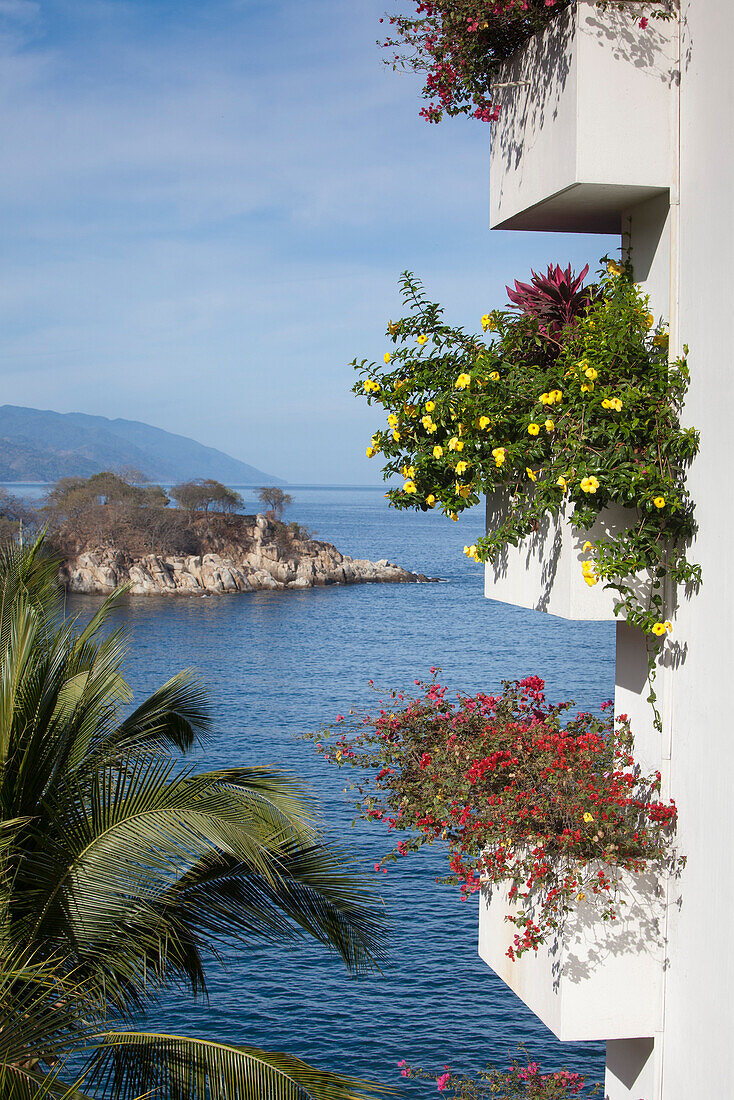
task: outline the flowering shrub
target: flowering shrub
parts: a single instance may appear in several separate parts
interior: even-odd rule
[[[445,1065],[442,1073],[438,1075],[428,1073],[403,1061],[398,1064],[403,1077],[435,1081],[437,1092],[445,1092],[461,1100],[482,1100],[489,1095],[504,1100],[570,1100],[582,1092],[586,1083],[584,1076],[564,1069],[556,1072],[541,1073],[538,1063],[533,1061],[524,1062],[516,1058],[511,1062],[508,1070],[503,1071],[489,1065],[474,1076],[452,1073],[450,1066]],[[599,1090],[595,1087],[592,1094]]]
[[[492,121],[498,117],[498,107],[493,105],[491,86],[501,64],[533,35],[544,27],[560,10],[569,6],[572,0],[491,0],[482,4],[472,0],[413,0],[414,13],[387,15],[393,34],[379,44],[391,53],[385,61],[395,69],[426,73],[422,96],[429,101],[419,112],[429,122],[439,122],[444,115],[466,114],[483,121]],[[674,9],[673,0],[661,0],[650,6],[649,16],[670,18]],[[643,16],[638,22],[643,32],[649,21]],[[600,7],[610,6],[602,1]]]
[[[633,740],[626,717],[605,720],[583,712],[561,724],[570,703],[551,705],[546,701],[543,680],[532,677],[504,684],[502,695],[456,696],[455,702],[446,699],[446,689],[433,680],[419,685],[422,693],[415,699],[395,692],[375,717],[352,714],[314,736],[317,750],[340,767],[350,765],[368,774],[358,785],[360,815],[405,835],[383,859],[383,864],[441,840],[448,845],[450,874],[443,881],[457,883],[464,899],[485,884],[509,883],[509,897],[515,908],[505,918],[517,927],[510,959],[543,944],[580,899],[594,901],[604,919],[616,920],[621,904],[617,888],[620,871],[640,872],[670,856],[671,835],[676,819],[676,805],[659,800],[660,774],[642,776],[632,756]]]
[[[480,319],[489,340],[446,324],[440,307],[426,298],[419,282],[408,272],[401,279],[407,315],[387,327],[392,346],[381,365],[353,362],[361,377],[353,390],[386,410],[388,423],[373,435],[367,456],[383,455],[383,477],[402,475],[402,485],[386,493],[393,507],[423,509],[439,507],[452,519],[486,494],[504,491],[508,504],[506,519],[464,550],[477,562],[495,560],[507,544],[515,545],[538,528],[544,517],[566,512],[575,528],[587,531],[610,502],[625,507],[630,526],[586,544],[582,575],[589,587],[601,582],[619,595],[615,610],[652,637],[663,637],[671,628],[664,584],[696,584],[701,572],[686,557],[685,543],[694,534],[693,505],[685,487],[685,468],[698,450],[698,432],[680,427],[679,412],[689,379],[685,359],[668,362],[668,334],[654,320],[647,301],[633,281],[630,266],[608,261],[595,284],[583,288],[581,277],[557,267],[509,290],[515,308],[493,311]]]

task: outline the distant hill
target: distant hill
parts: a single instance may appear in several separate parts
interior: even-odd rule
[[[173,434],[141,422],[75,413],[62,414],[51,411],[6,405],[0,407],[0,482],[51,482],[65,476],[87,476],[103,470],[119,471],[133,468],[140,471],[152,481],[168,484],[196,478],[213,478],[227,484],[244,485],[284,485],[283,480],[184,436]]]

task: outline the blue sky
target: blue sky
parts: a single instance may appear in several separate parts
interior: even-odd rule
[[[398,275],[411,268],[456,322],[476,328],[481,313],[504,302],[504,284],[552,261],[592,264],[616,242],[608,238],[488,231],[488,126],[460,118],[432,127],[419,118],[419,85],[413,77],[395,74],[381,62],[379,18],[391,0],[0,0],[0,402],[142,420],[198,439],[292,482],[375,484],[380,473],[363,455],[377,416],[350,394],[352,357],[382,359],[386,321],[399,314]]]

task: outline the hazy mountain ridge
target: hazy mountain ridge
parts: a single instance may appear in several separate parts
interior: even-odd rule
[[[283,480],[190,438],[168,432],[142,422],[76,413],[61,414],[53,411],[6,405],[0,407],[0,481],[53,481],[65,476],[86,476],[104,470],[138,469],[154,482],[170,483],[201,477],[242,485],[284,484]]]

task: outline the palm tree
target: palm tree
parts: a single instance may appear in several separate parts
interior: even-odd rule
[[[0,555],[0,820],[0,1064],[17,1097],[64,1093],[57,1059],[82,1048],[86,1051],[86,1080],[94,1095],[127,1098],[141,1095],[191,1100],[267,1097],[271,1100],[341,1100],[380,1091],[378,1086],[314,1069],[294,1057],[187,1037],[127,1030],[167,986],[187,989],[194,996],[207,993],[203,953],[237,939],[244,947],[256,936],[280,943],[309,935],[340,956],[350,971],[358,973],[379,966],[385,925],[380,906],[362,882],[345,868],[345,856],[325,845],[317,823],[316,808],[301,782],[267,768],[235,768],[201,773],[184,759],[207,729],[209,718],[202,689],[189,673],[179,673],[133,709],[122,668],[127,642],[125,630],[105,631],[116,597],[105,603],[85,628],[60,616],[55,578],[58,563],[45,556],[41,540],[31,549],[11,548]],[[37,1035],[27,1023],[24,1040],[12,1047],[13,1020],[37,1020]]]

